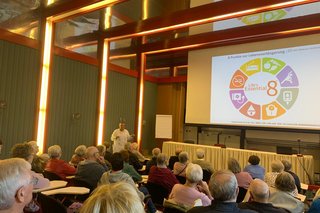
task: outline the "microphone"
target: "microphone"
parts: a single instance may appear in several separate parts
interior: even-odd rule
[[[298,145],[298,152],[297,156],[299,157],[303,157],[303,154],[301,154],[301,142],[300,138],[297,139]]]

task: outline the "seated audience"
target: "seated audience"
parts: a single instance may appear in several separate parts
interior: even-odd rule
[[[158,148],[154,148],[152,151],[152,156],[151,160],[149,160],[146,164],[146,174],[149,174],[150,169],[154,164],[156,167],[157,163],[157,157],[161,152],[162,151]]]
[[[32,198],[33,182],[34,182],[30,172],[31,170],[31,164],[26,161],[22,159],[16,158],[12,158],[10,159],[0,160],[0,190],[1,188],[0,197],[0,213],[22,213],[25,206],[31,202]]]
[[[238,204],[239,208],[244,209],[249,209],[254,210],[260,213],[271,213],[269,212],[276,213],[287,213],[291,212],[285,209],[273,206],[268,200],[269,200],[269,188],[267,184],[263,181],[257,178],[251,182],[250,186],[248,191],[250,195],[250,202],[246,202],[240,203]]]
[[[33,160],[31,164],[32,168],[33,171],[37,173],[42,173],[44,172],[43,163],[42,159],[40,158],[39,157],[37,154],[39,151],[39,146],[38,146],[36,141],[28,141],[30,142],[26,142],[32,147],[33,151]]]
[[[287,172],[292,175],[295,181],[295,184],[299,193],[301,190],[301,185],[299,177],[293,172],[291,171],[292,165],[289,161],[285,160],[280,161],[283,163],[284,167],[284,171]]]
[[[87,147],[84,145],[79,145],[75,150],[73,155],[69,163],[75,167],[77,167],[77,166],[81,161],[85,160],[85,155]]]
[[[137,172],[138,171],[141,169],[142,169],[143,165],[143,163],[141,163],[136,155],[130,151],[130,147],[131,143],[129,141],[125,146],[125,151],[126,149],[129,153],[129,164],[133,166]]]
[[[85,160],[81,161],[78,165],[77,170],[75,175],[75,179],[77,179],[83,181],[89,185],[91,190],[92,189],[96,188],[97,184],[104,172],[105,172],[109,169],[108,168],[105,163],[104,160],[103,156],[100,156],[97,148],[93,146],[89,146],[91,147],[88,147],[85,154],[86,158]]]
[[[284,170],[284,166],[280,160],[276,160],[271,163],[271,172],[266,173],[265,177],[264,179],[266,183],[267,183],[269,187],[275,187],[275,179],[276,179],[278,174],[279,174]]]
[[[211,173],[215,172],[214,171],[213,167],[211,162],[209,162],[204,159],[205,155],[205,151],[201,148],[198,148],[196,151],[196,153],[197,159],[192,162],[192,163],[200,165],[203,170],[206,170],[210,172]]]
[[[248,160],[249,164],[249,165],[246,166],[243,171],[248,172],[251,176],[254,179],[259,178],[257,179],[264,180],[265,172],[265,168],[259,165],[260,162],[260,158],[259,157],[255,155],[251,155]]]
[[[238,187],[237,180],[235,176],[231,171],[227,170],[220,170],[215,172],[214,172],[210,179],[209,186],[210,191],[214,199],[210,206],[202,207],[194,207],[187,213],[213,213],[217,212],[236,213],[252,213],[256,211],[243,209],[239,209],[236,202],[237,195],[238,191]]]
[[[186,168],[188,164],[189,157],[187,152],[181,152],[179,155],[179,162],[177,162],[174,164],[173,171],[174,175],[179,176],[186,177]]]
[[[104,158],[104,162],[110,169],[111,167],[111,165],[109,161],[105,159],[106,151],[106,146],[104,145],[97,145],[96,148],[98,149],[99,153],[99,155],[103,157]]]
[[[127,174],[132,178],[134,182],[137,182],[142,181],[142,176],[135,170],[133,166],[129,164],[129,152],[127,150],[123,150],[121,151],[120,152],[120,153],[124,162],[124,165],[122,171]]]
[[[112,149],[110,143],[111,142],[104,142],[105,148],[106,146],[106,151],[104,156],[105,160],[108,160],[106,161],[110,162],[111,154],[112,156],[112,150],[111,152]]]
[[[58,145],[53,145],[48,148],[48,153],[50,157],[50,159],[47,163],[45,170],[49,172],[51,172],[57,174],[61,179],[66,180],[66,177],[71,175],[75,175],[76,171],[76,169],[60,158],[62,154],[62,151],[60,146]]]
[[[169,161],[168,169],[169,168],[171,170],[173,170],[174,164],[179,161],[179,157],[178,157],[179,155],[182,151],[182,149],[178,147],[177,149],[176,147],[175,154],[174,156],[170,156]]]
[[[137,156],[138,160],[142,163],[143,163],[149,159],[146,158],[140,153],[138,143],[134,142],[130,144],[130,149],[131,153],[132,153]]]
[[[23,143],[19,144],[16,144],[12,149],[12,157],[15,158],[21,158],[27,161],[31,166],[31,164],[33,161],[34,154],[34,150],[30,144],[28,143]],[[49,180],[45,178],[44,178],[42,174],[31,171],[30,173],[35,182],[34,184],[34,188],[44,188],[49,186]]]
[[[320,188],[316,193],[311,204],[310,209],[309,207],[308,213],[319,213],[320,211]]]
[[[238,184],[238,186],[244,188],[244,189],[248,189],[251,182],[253,180],[251,176],[248,172],[242,172],[241,169],[240,165],[237,160],[233,158],[229,158],[228,163],[228,169],[234,173],[236,177]]]
[[[184,185],[180,184],[175,184],[169,196],[169,201],[179,205],[187,208],[188,209],[192,208],[194,205],[196,200],[200,199],[203,206],[207,206],[211,204],[212,197],[209,190],[208,186],[206,182],[202,181],[203,175],[203,171],[201,167],[199,165],[195,164],[189,163],[186,169],[186,182]]]
[[[295,183],[293,178],[290,173],[284,172],[280,172],[282,173],[279,173],[275,181],[275,189],[274,187],[270,187],[270,195],[269,202],[273,204],[274,206],[284,208],[288,210],[293,213],[300,213],[304,211],[304,206],[303,202],[300,201],[299,198],[295,197],[296,193],[296,188]]]
[[[167,158],[165,154],[161,153],[160,153],[157,158],[157,166],[152,166],[150,170],[148,178],[148,182],[152,183],[157,184],[165,188],[169,192],[171,192],[172,189],[175,184],[179,183],[175,176],[170,169],[167,168]]]
[[[97,188],[89,198],[85,201],[84,205],[80,208],[80,213],[96,213],[100,212],[111,213],[141,213],[145,212],[143,205],[140,198],[135,189],[131,184],[123,182],[118,182],[118,183],[103,185]]]

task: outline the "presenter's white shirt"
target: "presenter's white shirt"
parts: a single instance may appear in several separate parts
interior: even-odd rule
[[[131,137],[128,131],[129,130],[124,129],[123,131],[120,131],[120,129],[116,129],[112,134],[111,139],[114,143],[113,144],[113,153],[119,152],[124,149],[126,144]]]

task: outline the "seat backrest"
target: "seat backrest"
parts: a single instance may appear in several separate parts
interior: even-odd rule
[[[44,177],[50,180],[50,181],[55,180],[62,180],[62,178],[56,174],[52,172],[46,171],[43,172]]]
[[[208,183],[211,177],[212,173],[209,171],[205,169],[203,169],[203,181],[204,181]]]
[[[162,206],[164,198],[168,198],[169,195],[169,191],[161,185],[149,182],[146,184],[147,190],[148,188],[149,193],[151,196],[152,200],[154,203],[155,204]]]
[[[41,207],[42,213],[67,213],[67,208],[59,201],[53,198],[54,197],[47,196],[41,193],[39,193],[37,199],[37,200]]]
[[[182,176],[176,175],[175,175],[177,179],[179,182],[179,183],[184,184],[185,184],[186,180],[186,178]]]
[[[247,192],[247,189],[243,188],[244,187],[239,187],[239,192],[237,197],[237,201],[235,202],[239,203],[242,202]]]

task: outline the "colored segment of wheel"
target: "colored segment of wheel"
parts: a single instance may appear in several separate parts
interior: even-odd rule
[[[230,81],[229,89],[230,98],[235,108],[239,110],[240,113],[252,119],[261,120],[270,120],[283,115],[291,108],[297,99],[299,91],[299,83],[297,75],[291,67],[279,59],[266,57],[262,58],[256,58],[245,63],[237,70],[234,73]]]

